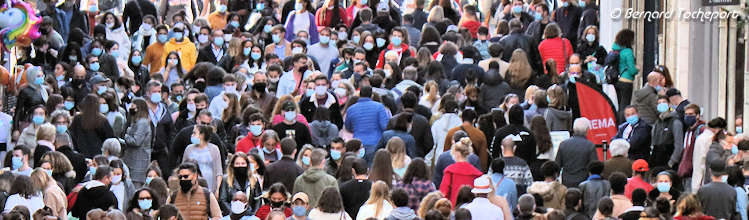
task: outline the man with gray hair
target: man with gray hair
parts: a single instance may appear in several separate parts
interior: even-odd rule
[[[518,211],[518,216],[514,219],[519,220],[531,220],[535,218],[538,214],[534,212],[536,205],[534,196],[530,194],[524,194],[518,198],[518,203],[517,207]]]
[[[627,176],[627,177],[631,177],[632,173],[632,161],[627,158],[630,145],[625,139],[618,138],[611,141],[609,148],[609,152],[612,157],[604,162],[604,169],[601,175],[604,179],[608,179],[611,174],[615,172],[621,172]]]
[[[505,162],[505,166],[503,171],[506,177],[513,180],[516,184],[517,194],[522,194],[526,193],[527,188],[533,183],[533,177],[530,168],[525,160],[519,157],[515,156],[515,151],[517,148],[516,141],[521,141],[520,135],[506,135],[502,140],[501,145],[502,155],[501,159]]]
[[[586,139],[587,133],[591,126],[590,122],[587,118],[583,117],[581,118],[577,118],[573,123],[573,136],[566,140],[560,143],[555,161],[562,169],[562,184],[569,188],[576,187],[588,177],[586,166],[593,161],[598,161],[597,153],[594,144],[590,141]]]
[[[415,86],[419,87],[420,90],[424,88],[419,84],[415,82],[417,80],[418,76],[418,69],[412,66],[408,66],[406,67],[405,67],[402,74],[403,76],[403,80],[397,84],[396,85],[392,90],[394,92],[400,96],[405,93],[408,87]]]

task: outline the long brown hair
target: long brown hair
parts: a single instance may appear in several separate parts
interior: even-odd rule
[[[101,121],[106,120],[106,119],[99,111],[99,96],[92,94],[88,94],[82,101],[78,106],[80,110],[80,114],[75,116],[73,120],[74,124],[76,120],[82,120],[82,125],[85,130],[92,130],[96,128],[100,125]]]
[[[227,107],[223,112],[222,117],[222,121],[227,122],[233,117],[235,117],[239,118],[241,114],[241,108],[239,104],[237,95],[233,93],[224,93],[224,97],[225,95],[228,100]]]
[[[530,127],[533,133],[536,140],[538,154],[546,153],[548,151],[552,148],[552,144],[549,129],[546,124],[546,120],[541,116],[536,116],[532,118]]]
[[[373,182],[380,180],[386,183],[389,187],[392,185],[393,175],[394,171],[393,171],[391,155],[387,150],[383,149],[379,149],[375,154],[373,165],[370,171],[369,180]]]
[[[529,79],[532,73],[532,70],[528,60],[526,52],[521,49],[517,49],[512,52],[512,54],[507,72],[510,74],[508,77],[510,85],[515,88],[523,87]]]

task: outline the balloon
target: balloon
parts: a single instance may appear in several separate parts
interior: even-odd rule
[[[3,48],[7,50],[15,46],[29,46],[32,41],[40,37],[39,26],[42,19],[36,15],[31,4],[20,0],[11,0],[1,6],[0,7],[0,18],[0,43],[4,46]]]

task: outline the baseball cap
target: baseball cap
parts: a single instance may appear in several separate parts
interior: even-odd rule
[[[489,193],[491,192],[490,183],[490,182],[487,176],[482,176],[475,179],[474,180],[474,186],[471,192],[475,194],[484,194]]]
[[[296,110],[296,108],[293,102],[289,101],[288,101],[284,103],[283,104],[281,109],[285,111],[292,111]]]
[[[309,203],[309,198],[307,194],[303,192],[299,192],[295,194],[294,194],[291,201],[292,203],[296,201],[297,199],[301,199],[304,203]]]
[[[94,75],[89,81],[90,84],[93,85],[100,83],[107,82],[110,80],[100,75]]]
[[[671,88],[666,91],[666,96],[669,98],[676,95],[681,95],[680,91],[678,89],[674,88]]]
[[[632,165],[632,170],[636,171],[637,172],[646,172],[649,170],[649,166],[647,162],[643,159],[639,159],[635,161],[634,161]]]

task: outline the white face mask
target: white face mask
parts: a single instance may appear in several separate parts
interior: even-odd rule
[[[122,175],[113,175],[112,178],[112,184],[119,184],[117,183],[121,182],[122,178]]]
[[[234,214],[240,214],[246,211],[246,204],[240,201],[236,200],[231,202],[231,212]]]

